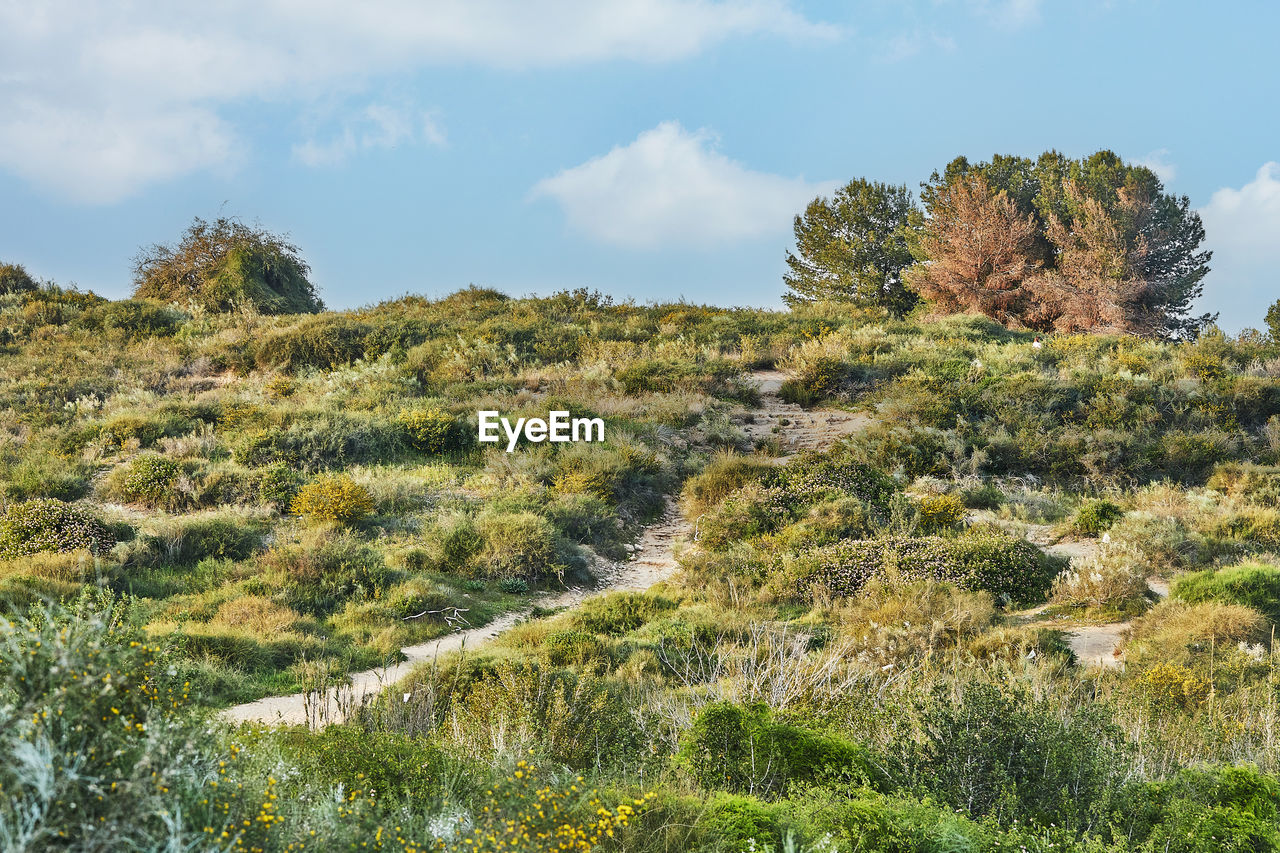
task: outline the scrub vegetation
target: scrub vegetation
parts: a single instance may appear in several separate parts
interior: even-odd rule
[[[348,313],[285,303],[236,298],[217,305],[153,294],[116,302],[30,279],[6,265],[0,305],[0,847],[7,850],[794,851],[1260,851],[1280,849],[1280,659],[1274,641],[1280,583],[1280,345],[1266,333],[1170,332],[1166,338],[1039,331],[978,315],[939,316],[936,304],[829,302],[825,278],[787,311],[618,303],[585,290],[519,300],[475,287],[435,300],[411,296]],[[529,615],[490,641],[431,659],[327,727],[227,723],[227,705],[340,682],[345,673],[399,661],[400,649],[516,613]],[[616,590],[561,609],[540,606],[565,587],[604,585],[672,500],[693,530],[671,578],[645,591]],[[518,419],[560,411],[605,421],[604,442],[483,445],[475,440],[478,410]],[[783,423],[763,429],[756,371],[777,369],[787,377],[778,393],[796,418],[834,410],[860,413],[859,429],[815,449],[792,453]],[[1124,619],[1114,667],[1079,657],[1074,632]],[[859,278],[859,293],[902,282],[897,267]],[[249,248],[293,253],[283,242],[231,229]],[[210,275],[226,285],[230,255]],[[223,228],[198,223],[188,241]]]

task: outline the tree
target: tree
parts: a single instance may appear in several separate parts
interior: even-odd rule
[[[914,205],[907,187],[856,179],[837,190],[831,198],[818,197],[794,221],[796,252],[787,252],[785,282],[791,291],[783,297],[789,305],[832,299],[885,308],[896,315],[906,314],[916,303],[916,295],[905,287],[901,274],[913,261],[905,228]]]
[[[911,288],[946,312],[981,312],[1002,322],[1012,322],[1020,316],[1024,299],[1022,284],[1041,264],[1034,256],[1037,229],[1032,216],[1021,213],[1005,191],[995,192],[981,174],[965,174],[933,194],[930,214],[919,234],[917,247],[928,260],[912,268],[907,277]]]
[[[957,220],[952,209],[961,185],[971,194],[980,178],[993,198],[1002,198],[1034,232],[1018,246],[1028,262],[1017,280],[1006,275],[999,288],[1008,291],[993,308],[951,308],[947,297],[938,302],[943,310],[981,310],[1008,324],[1053,331],[1111,330],[1176,339],[1194,338],[1216,315],[1191,313],[1192,303],[1201,295],[1211,253],[1201,249],[1204,227],[1186,198],[1169,195],[1151,169],[1127,164],[1111,151],[1101,151],[1077,161],[1051,150],[1035,160],[997,155],[988,163],[973,164],[959,157],[922,186],[925,214],[918,226],[928,237],[917,242],[917,256],[930,269],[911,272],[911,280],[931,292],[955,293],[960,281],[936,277],[954,266],[956,251],[947,244],[965,241],[976,222]]]
[[[37,289],[37,284],[26,271],[22,265],[0,262],[0,295],[30,292]]]
[[[1276,300],[1269,308],[1264,318],[1273,342],[1280,342],[1280,300]]]
[[[194,304],[210,311],[223,312],[245,307],[270,314],[315,313],[325,308],[308,278],[309,268],[300,255],[297,247],[260,227],[248,226],[234,219],[221,217],[211,223],[196,217],[176,246],[157,244],[142,252],[134,259],[135,298],[155,298],[182,306]]]

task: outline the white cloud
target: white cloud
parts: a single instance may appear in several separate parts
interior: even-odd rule
[[[224,113],[226,107],[254,98],[289,104],[340,90],[358,90],[373,76],[402,74],[426,67],[458,63],[513,68],[545,67],[608,60],[662,62],[693,55],[727,39],[761,33],[793,38],[830,38],[836,29],[810,21],[783,0],[568,0],[534,3],[522,0],[244,0],[195,4],[138,0],[9,0],[0,3],[0,166],[78,200],[107,203],[174,175],[229,163],[238,144]],[[433,122],[420,124],[413,135],[435,145],[440,131]],[[345,149],[344,130],[337,139],[315,143],[316,151]],[[39,129],[52,116],[53,129]]]
[[[1206,228],[1206,245],[1214,250],[1212,271],[1206,281],[1206,304],[1213,310],[1221,309],[1223,326],[1231,331],[1246,326],[1260,327],[1267,307],[1280,296],[1280,284],[1276,271],[1280,266],[1280,171],[1280,163],[1272,161],[1262,166],[1252,181],[1239,188],[1222,188],[1215,192],[1206,206],[1200,212]]]
[[[792,219],[814,197],[834,190],[835,182],[810,183],[805,180],[752,171],[715,150],[713,135],[703,129],[692,134],[675,122],[665,122],[640,134],[634,142],[541,181],[532,189],[532,198],[552,198],[561,205],[571,226],[604,243],[635,248],[647,248],[668,245],[707,246],[767,235],[785,233]]]
[[[1151,152],[1136,160],[1136,164],[1148,168],[1157,175],[1161,182],[1167,185],[1175,180],[1177,172],[1176,164],[1170,159],[1170,151],[1165,147]]]
[[[406,108],[374,103],[343,122],[339,132],[324,142],[310,139],[293,147],[293,155],[299,162],[312,167],[338,165],[356,153],[380,149],[389,149],[408,144],[425,144],[441,148],[447,144],[447,137],[435,120],[432,114]]]

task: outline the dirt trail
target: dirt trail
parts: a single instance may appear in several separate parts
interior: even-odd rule
[[[599,559],[592,570],[598,582],[590,587],[579,587],[537,597],[525,607],[505,614],[481,627],[463,629],[431,641],[400,649],[405,660],[389,666],[351,674],[345,684],[329,688],[322,696],[317,692],[268,697],[224,710],[221,717],[232,722],[252,721],[320,726],[343,721],[351,710],[409,674],[414,667],[448,653],[485,644],[529,616],[536,607],[547,609],[575,606],[590,596],[619,591],[642,591],[671,577],[677,569],[676,550],[690,540],[691,526],[669,497],[662,517],[643,531],[628,560],[618,563]],[[870,420],[866,415],[821,410],[809,412],[779,399],[777,395],[785,376],[778,371],[753,373],[761,394],[761,407],[748,413],[753,422],[743,425],[750,438],[768,436],[777,425],[784,452],[781,462],[799,450],[821,448],[865,426]]]
[[[779,371],[760,371],[752,375],[761,394],[761,407],[749,412],[749,420],[741,426],[752,441],[777,434],[783,453],[776,461],[783,462],[798,451],[825,448],[847,435],[865,428],[873,419],[867,414],[835,410],[805,410],[798,405],[785,402],[777,395],[787,376]]]
[[[1084,625],[1068,629],[1066,633],[1068,643],[1081,666],[1122,667],[1125,659],[1119,649],[1125,634],[1131,626],[1131,621],[1127,621],[1093,625]],[[1096,540],[1054,541],[1053,529],[1046,525],[1030,525],[1026,531],[1026,538],[1049,554],[1069,559],[1073,570],[1078,571],[1097,556],[1103,546]],[[1155,577],[1147,579],[1149,591],[1160,597],[1167,597],[1169,590],[1167,582]],[[1045,610],[1047,604],[1019,614],[1025,617],[1035,617]]]

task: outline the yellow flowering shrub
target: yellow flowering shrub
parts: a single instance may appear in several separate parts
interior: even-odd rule
[[[348,524],[358,522],[373,511],[373,501],[369,491],[345,475],[329,475],[317,479],[301,488],[291,504],[291,511],[312,521]]]

